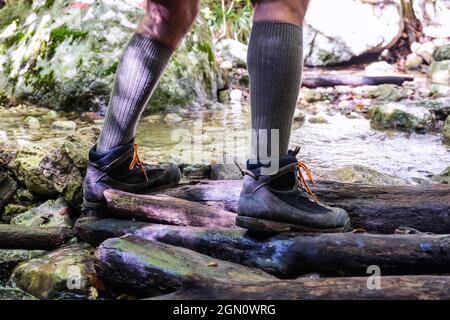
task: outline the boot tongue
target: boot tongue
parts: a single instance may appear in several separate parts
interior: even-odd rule
[[[269,183],[269,186],[274,189],[281,190],[285,190],[292,189],[296,184],[296,174],[295,170],[287,173],[281,176],[277,179]],[[297,159],[296,156],[298,153],[297,147],[295,150],[289,150],[288,154],[284,155],[279,158],[279,168],[284,167],[293,163],[297,163]],[[250,163],[250,161],[247,161],[247,169],[253,172],[256,176],[261,176],[261,168],[266,167],[270,167],[270,163],[262,163],[259,161],[255,164]]]

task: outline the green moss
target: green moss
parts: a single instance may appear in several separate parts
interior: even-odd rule
[[[88,34],[88,32],[84,31],[75,30],[71,29],[64,25],[63,26],[56,28],[51,31],[49,41],[47,45],[46,58],[50,60],[53,56],[59,44],[63,42],[67,38],[71,37],[73,41],[77,39],[84,39]]]
[[[208,61],[211,63],[214,63],[215,59],[215,55],[210,43],[204,42],[199,42],[198,45],[199,50],[206,53],[208,57]]]
[[[6,47],[6,49],[11,47],[16,43],[25,38],[26,34],[23,32],[17,32],[17,33],[10,37],[4,40],[4,44]]]
[[[33,2],[32,0],[17,0],[7,5],[3,8],[1,12],[0,27],[1,32],[5,27],[9,25],[14,21],[20,22],[28,16],[31,11],[31,9]]]

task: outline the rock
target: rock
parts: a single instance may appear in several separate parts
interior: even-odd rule
[[[450,5],[449,1],[445,0],[415,0],[412,2],[415,15],[419,19],[421,23],[423,28],[423,32],[426,36],[434,38],[450,38]]]
[[[101,120],[103,119],[101,115],[97,112],[83,112],[80,117],[81,120],[86,122],[93,123],[97,120]]]
[[[62,142],[49,140],[44,143],[34,144],[27,144],[20,147],[14,159],[9,165],[19,182],[25,185],[27,189],[33,193],[40,195],[51,196],[62,194],[70,204],[76,205],[80,203],[81,197],[83,179],[79,170],[73,163],[62,147]]]
[[[309,123],[316,124],[327,124],[328,122],[328,121],[325,117],[321,116],[313,116],[308,119]]]
[[[450,116],[448,116],[444,124],[443,129],[443,135],[444,139],[450,140]]]
[[[388,63],[385,61],[381,61],[377,62],[374,62],[370,64],[365,67],[365,75],[370,76],[384,76],[388,74],[392,74],[396,72],[396,68],[392,65]]]
[[[352,165],[332,170],[325,170],[319,171],[315,174],[315,178],[321,180],[335,181],[345,183],[354,183],[370,185],[406,185],[410,184],[407,180],[391,175],[385,173],[381,173],[375,170],[365,166],[359,165]]]
[[[304,121],[306,116],[304,111],[300,109],[296,108],[294,114],[294,121],[296,121],[300,122]]]
[[[46,114],[41,117],[46,120],[53,120],[58,118],[58,113],[56,112],[57,111],[51,110]]]
[[[97,279],[94,267],[93,252],[93,248],[86,244],[81,243],[67,246],[48,253],[40,257],[28,261],[18,266],[14,271],[9,281],[10,285],[17,287],[40,299],[95,299],[98,293],[96,289],[101,289],[101,282]]]
[[[430,66],[429,73],[429,77],[431,78],[432,82],[442,84],[450,84],[450,60],[444,60],[442,61],[437,61],[433,62]]]
[[[240,103],[240,102],[242,98],[243,94],[242,90],[236,89],[232,89],[230,93],[230,101],[233,103]]]
[[[428,41],[423,43],[413,42],[411,45],[411,52],[422,58],[428,64],[430,64],[433,60],[433,53],[436,47],[435,43],[431,41]]]
[[[420,56],[414,53],[412,53],[408,55],[406,59],[405,64],[406,69],[410,70],[414,70],[419,69],[424,62],[424,59]]]
[[[211,175],[211,167],[210,165],[202,164],[189,164],[187,165],[183,165],[182,168],[181,173],[182,171],[182,176],[187,179],[202,179],[209,178]]]
[[[370,90],[368,94],[369,98],[386,101],[398,101],[404,98],[406,98],[406,95],[401,91],[401,87],[395,85],[387,84],[377,86],[374,90]]]
[[[30,116],[29,116],[25,118],[24,123],[28,128],[32,129],[36,129],[40,128],[40,123],[38,119],[34,117]]]
[[[10,287],[8,286],[4,286],[0,285],[0,300],[37,300],[36,298],[26,293],[19,289]]]
[[[436,183],[446,184],[450,184],[450,167],[449,167],[446,169],[441,173],[433,176],[432,181]]]
[[[77,126],[77,124],[73,121],[64,121],[60,120],[62,121],[56,121],[51,124],[51,128],[55,130],[76,130]]]
[[[447,44],[442,46],[436,47],[436,48],[433,53],[433,56],[434,60],[439,61],[450,60],[450,44]]]
[[[306,102],[311,103],[317,102],[322,100],[322,96],[321,92],[315,89],[302,88],[300,92],[300,97],[306,101]]]
[[[434,116],[438,120],[444,121],[450,114],[450,96],[440,98],[432,99],[416,100],[408,101],[402,101],[407,105],[413,107],[423,107],[429,110]]]
[[[390,103],[382,105],[374,105],[369,111],[369,116],[373,125],[383,128],[389,128],[410,131],[415,131],[422,132],[430,126],[432,118],[430,111],[423,107],[416,107],[406,106],[405,104],[397,103]]]
[[[23,188],[19,188],[14,195],[12,202],[16,204],[27,205],[29,205],[37,202],[38,201],[38,197],[32,193],[27,189]]]
[[[378,1],[344,0],[337,1],[315,0],[310,3],[305,19],[304,34],[304,43],[305,63],[309,66],[321,66],[338,64],[367,53],[381,53],[384,49],[388,48],[398,40],[403,30],[402,9],[399,1],[384,2],[382,6]],[[336,12],[340,12],[340,19],[335,19]],[[342,21],[351,21],[351,23],[342,23]]]
[[[3,172],[0,171],[0,213],[8,203],[15,193],[17,189],[17,184],[13,178],[9,175],[7,173]]]
[[[74,225],[70,217],[71,210],[64,198],[61,197],[56,200],[49,200],[37,207],[33,208],[26,212],[18,215],[11,220],[9,224],[16,225],[32,226],[53,227],[66,227],[70,228]]]
[[[29,210],[30,208],[29,206],[18,204],[13,203],[9,203],[9,204],[5,206],[3,214],[1,216],[1,221],[8,223],[10,223],[11,219],[12,219],[18,215],[25,212]]]
[[[164,121],[169,124],[174,124],[182,121],[184,119],[181,116],[175,113],[169,113],[171,114],[167,114],[164,118]]]
[[[95,143],[96,143],[100,133],[100,129],[96,127],[88,127],[78,130],[71,134],[65,139],[63,147],[65,151],[70,158],[77,167],[81,169],[86,169],[88,161],[88,157],[89,151]]]
[[[219,93],[218,98],[220,103],[222,103],[226,104],[230,102],[230,91],[227,89],[223,90],[220,90]]]
[[[242,175],[238,167],[234,164],[215,164],[211,166],[211,177],[209,177],[213,180],[237,180],[242,179]]]
[[[107,105],[119,60],[124,47],[131,37],[139,21],[143,18],[145,11],[141,0],[119,1],[82,2],[80,6],[71,0],[51,1],[35,1],[17,0],[14,4],[3,9],[0,25],[0,96],[25,98],[41,105],[72,111],[101,110]],[[196,101],[204,102],[210,99],[216,100],[217,84],[217,66],[210,29],[202,13],[198,17],[192,32],[187,35],[172,59],[149,105],[150,108],[161,108],[178,105],[189,105]]]
[[[216,48],[225,61],[229,61],[235,66],[242,67],[246,67],[247,61],[247,54],[248,46],[238,41],[231,39],[224,39],[217,43]]]
[[[27,250],[5,249],[0,249],[0,282],[4,282],[8,280],[14,268],[19,264],[42,255],[46,253],[46,251],[40,250]]]

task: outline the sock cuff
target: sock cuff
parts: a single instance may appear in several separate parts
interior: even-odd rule
[[[170,58],[175,50],[172,48],[164,44],[160,41],[146,35],[142,33],[136,32],[129,41],[128,46],[138,47],[144,49],[145,52],[156,53],[161,57],[165,57]]]
[[[296,37],[302,37],[303,27],[288,22],[272,20],[274,21],[269,20],[267,21],[258,21],[253,23],[252,32],[253,36],[264,35],[265,37],[269,37],[272,35],[281,36],[285,38]]]

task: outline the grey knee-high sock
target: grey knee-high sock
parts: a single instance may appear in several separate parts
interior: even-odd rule
[[[267,156],[276,157],[287,153],[292,123],[300,86],[303,63],[302,44],[302,27],[288,23],[272,21],[254,23],[250,39],[248,51],[248,68],[250,80],[251,102],[251,119],[253,131],[251,145],[251,159],[267,158],[264,155],[267,146]],[[275,140],[277,135],[271,135],[271,129],[279,129],[279,155],[275,149],[271,155],[271,136]],[[267,129],[268,139],[262,139],[261,133],[265,133],[260,129]],[[255,131],[260,133],[258,137],[254,135]]]
[[[134,34],[123,53],[119,63],[107,113],[105,119],[102,131],[99,138],[96,151],[101,153],[106,152],[120,145],[130,143],[135,136],[138,121],[156,86],[162,73],[171,57],[173,50],[154,40],[142,34]]]

